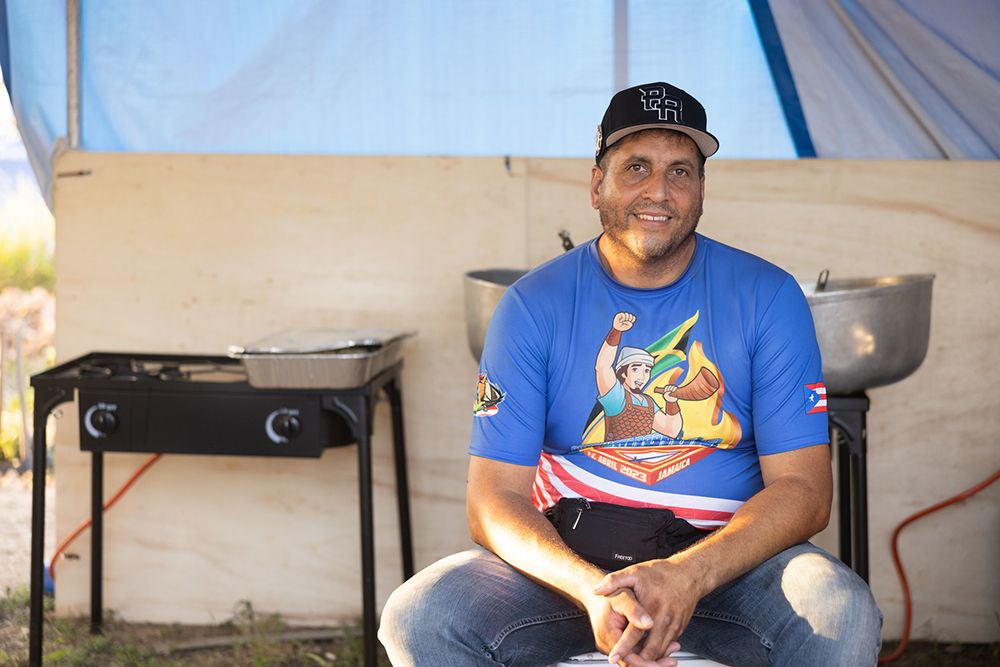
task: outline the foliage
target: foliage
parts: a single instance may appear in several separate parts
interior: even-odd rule
[[[22,424],[22,419],[19,396],[14,395],[6,405],[0,407],[1,412],[0,417],[0,460],[13,460],[18,459],[20,443],[20,435]],[[29,415],[32,408],[30,395],[27,399]]]
[[[26,289],[38,286],[51,290],[54,284],[54,271],[52,257],[44,240],[40,238],[33,239],[23,235],[15,237],[0,233],[0,287],[15,287]]]
[[[24,354],[24,372],[29,375],[51,364],[54,359],[51,344],[54,322],[51,292],[54,282],[53,258],[55,229],[54,220],[29,173],[14,169],[13,173],[0,168],[0,341],[6,343],[8,354],[14,350],[13,340],[19,340]],[[16,386],[13,354],[9,354],[2,374],[4,378],[4,400],[0,401],[3,428],[0,437],[0,459],[10,459],[15,457],[21,420],[12,397]],[[18,143],[13,117],[6,106],[6,97],[0,92],[0,142],[8,138]]]
[[[41,286],[51,290],[54,280],[52,256],[53,256],[55,230],[54,219],[40,195],[33,178],[27,173],[9,173],[0,169],[0,289],[8,287],[18,287],[26,290],[36,286]],[[1,136],[4,128],[0,128]]]
[[[5,362],[1,368],[0,403],[0,460],[12,460],[17,458],[20,445],[22,422],[19,387],[24,387],[24,397],[30,428],[33,398],[33,391],[29,384],[29,376],[51,366],[55,360],[55,353],[52,344],[54,329],[54,301],[50,292],[39,286],[25,291],[11,286],[0,290],[0,344],[5,348]],[[18,378],[19,367],[23,371],[24,377]],[[18,353],[22,358],[19,366]]]

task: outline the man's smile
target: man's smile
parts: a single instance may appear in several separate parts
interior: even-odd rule
[[[671,219],[672,216],[659,214],[652,214],[638,213],[634,215],[642,221],[651,222],[665,222]]]

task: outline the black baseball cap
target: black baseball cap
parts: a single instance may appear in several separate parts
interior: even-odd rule
[[[719,145],[718,139],[707,131],[707,117],[704,107],[692,96],[683,90],[664,82],[656,82],[637,86],[620,91],[613,96],[597,131],[595,162],[599,162],[610,146],[632,133],[646,129],[658,128],[675,130],[690,136],[706,159],[718,151]]]

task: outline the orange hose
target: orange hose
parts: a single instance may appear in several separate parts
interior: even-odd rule
[[[925,516],[951,505],[966,499],[979,492],[1000,479],[1000,468],[989,477],[989,478],[951,498],[913,514],[902,521],[893,532],[892,541],[892,553],[895,568],[899,577],[904,598],[904,620],[903,633],[898,647],[891,654],[878,658],[878,664],[887,664],[900,658],[907,648],[911,626],[912,603],[910,590],[898,551],[898,539],[901,532],[907,525]]]
[[[148,458],[130,477],[103,506],[104,512],[112,506],[123,496],[139,477],[161,457],[163,453],[157,453]],[[91,525],[92,519],[88,518],[79,524],[57,547],[50,562],[49,569],[50,578],[55,582],[55,565],[57,560],[62,553],[81,533]]]

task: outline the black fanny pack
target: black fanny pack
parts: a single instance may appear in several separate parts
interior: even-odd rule
[[[696,528],[686,521],[678,518],[670,510],[654,508],[636,508],[586,500],[581,498],[562,498],[556,505],[546,510],[545,514],[567,546],[584,559],[606,570],[618,570],[633,564],[658,558],[666,558],[703,538],[708,532]]]

